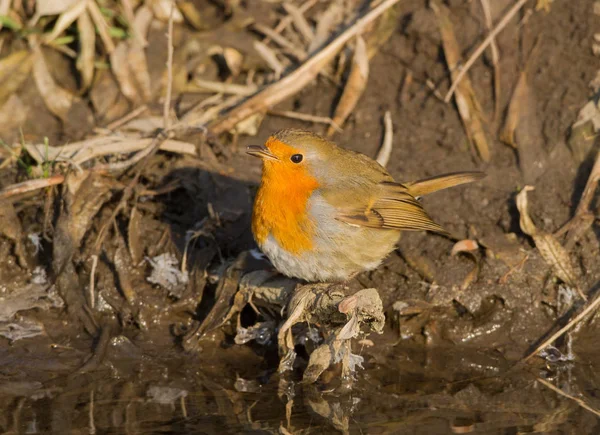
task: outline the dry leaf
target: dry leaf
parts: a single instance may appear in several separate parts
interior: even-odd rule
[[[557,277],[567,284],[577,289],[583,299],[586,299],[579,287],[577,282],[579,274],[574,269],[568,254],[564,247],[560,244],[552,234],[538,230],[528,214],[528,203],[527,192],[535,189],[531,186],[525,186],[517,196],[516,200],[518,209],[520,214],[520,226],[524,233],[532,237],[538,250],[543,258],[552,268]]]
[[[507,114],[503,128],[500,134],[500,140],[505,143],[517,149],[517,144],[515,141],[515,131],[519,122],[519,113],[524,104],[526,104],[527,83],[526,73],[522,72],[520,76],[516,87],[512,95]]]
[[[267,64],[274,72],[277,79],[280,77],[284,69],[283,65],[281,63],[278,59],[275,53],[266,45],[259,41],[253,41],[254,48],[258,54]]]
[[[229,47],[225,47],[222,54],[224,58],[228,68],[231,73],[232,77],[237,78],[241,72],[244,60],[243,54],[234,48]]]
[[[178,6],[182,14],[188,22],[190,24],[197,30],[206,30],[207,26],[202,18],[202,16],[196,8],[193,2],[189,1],[183,1],[178,3]]]
[[[143,259],[144,251],[142,240],[144,236],[142,229],[141,231],[142,223],[141,214],[134,206],[132,209],[128,226],[128,245],[130,254],[134,265],[138,265]]]
[[[344,0],[335,0],[330,3],[328,7],[318,18],[314,37],[307,50],[310,54],[323,45],[331,36],[332,31],[341,23],[344,16]]]
[[[385,168],[389,161],[391,154],[393,146],[393,126],[390,111],[386,111],[384,115],[384,124],[385,130],[384,139],[381,147],[378,153],[376,160],[381,166]]]
[[[111,53],[110,58],[111,68],[119,84],[121,91],[132,103],[137,104],[149,101],[151,98],[151,84],[149,71],[143,46],[135,39],[120,42],[115,50]],[[152,20],[152,12],[146,7],[142,7],[138,9],[135,18],[134,25],[139,33],[145,38]]]
[[[9,13],[12,0],[0,0],[0,16],[5,16]],[[0,21],[0,30],[2,29],[3,25]]]
[[[82,84],[82,89],[87,90],[92,84],[94,72],[95,50],[95,30],[91,19],[86,10],[79,17],[77,21],[77,25],[79,36],[80,50],[76,65],[81,74]]]
[[[343,92],[335,111],[333,119],[333,123],[341,127],[346,119],[354,109],[366,86],[369,73],[369,64],[366,46],[364,40],[359,36],[356,41],[356,46],[349,75]],[[332,125],[327,132],[327,136],[332,136],[336,130]]]
[[[104,18],[100,9],[94,0],[87,3],[87,9],[94,23],[99,35],[103,42],[105,50],[110,54],[114,51],[115,47],[109,32],[110,28],[108,24]]]
[[[78,3],[85,3],[85,0],[45,0],[41,1],[36,1],[36,6],[35,15],[38,17],[50,15],[56,15],[61,14],[74,5]]]
[[[526,71],[522,71],[512,96],[503,130],[500,135],[500,139],[506,143],[518,149],[519,159],[519,166],[522,172],[526,183],[534,183],[539,176],[545,171],[547,155],[545,148],[545,141],[542,134],[542,123],[539,116],[533,90],[528,86]]]
[[[479,247],[477,241],[468,239],[464,239],[456,243],[453,247],[451,252],[451,256],[454,256],[461,252],[468,252],[477,250]]]
[[[179,23],[183,22],[183,15],[175,4],[174,0],[152,0],[149,2],[151,7],[154,15],[157,19],[164,22],[168,22],[171,14],[171,10],[173,10],[173,23]]]
[[[53,41],[69,27],[73,23],[81,16],[86,9],[87,4],[87,0],[81,0],[72,4],[68,9],[61,13],[53,28],[51,33],[47,35],[44,39],[44,43],[49,43]]]
[[[0,105],[4,104],[5,101],[20,88],[28,77],[31,70],[33,59],[33,55],[27,50],[22,50],[13,53],[0,60]]]
[[[63,121],[67,121],[67,117],[72,105],[77,97],[70,92],[56,84],[50,73],[40,46],[35,46],[33,49],[34,54],[33,75],[38,89],[48,110]]]
[[[234,130],[236,133],[241,135],[256,136],[260,127],[265,116],[265,113],[258,112],[253,115],[241,121],[235,126]]]
[[[7,134],[14,132],[18,132],[18,128],[26,121],[28,112],[27,108],[17,94],[12,94],[6,102],[0,108],[0,136],[7,140]]]
[[[465,128],[468,138],[477,151],[480,157],[487,163],[490,159],[490,154],[489,147],[483,127],[483,121],[480,106],[476,97],[469,78],[465,75],[458,85],[454,94],[457,107]],[[439,24],[446,61],[453,80],[455,80],[460,70],[458,67],[461,62],[461,50],[458,44],[453,26],[449,18],[449,12],[447,7],[440,5],[436,3],[432,3],[432,7],[438,16]]]

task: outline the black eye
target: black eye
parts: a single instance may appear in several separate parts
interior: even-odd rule
[[[295,154],[291,156],[291,161],[296,164],[301,162],[303,159],[303,155],[301,154]]]

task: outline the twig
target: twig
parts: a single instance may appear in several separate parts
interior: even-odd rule
[[[4,200],[13,196],[32,191],[55,185],[62,184],[64,181],[64,175],[55,175],[49,178],[30,180],[12,185],[0,190],[0,200]]]
[[[548,388],[552,390],[558,394],[574,401],[580,406],[598,416],[600,416],[600,411],[597,410],[588,405],[585,401],[577,397],[571,395],[563,391],[549,382],[539,377],[536,377],[536,380]]]
[[[494,40],[497,34],[500,33],[512,18],[524,5],[529,0],[519,0],[505,15],[502,19],[479,46],[466,62],[457,75],[444,99],[447,104],[449,102],[456,88],[462,79],[474,63],[485,50]]]
[[[499,284],[506,284],[510,275],[518,269],[523,267],[525,263],[528,259],[530,254],[527,254],[523,256],[523,257],[518,263],[510,268],[498,281]]]
[[[122,4],[125,17],[126,18],[129,30],[132,31],[134,37],[143,48],[147,47],[148,43],[144,36],[134,24],[135,19],[133,7],[130,0],[121,0],[121,4]]]
[[[589,176],[585,187],[574,215],[572,218],[555,233],[557,237],[567,232],[571,233],[574,226],[586,216],[590,214],[589,207],[594,195],[600,181],[600,152],[598,152],[596,159]],[[593,219],[589,224],[593,223]]]
[[[288,49],[299,61],[303,61],[307,56],[306,52],[302,49],[297,47],[291,42],[287,39],[272,29],[260,23],[256,23],[252,25],[253,28],[264,35],[269,37],[273,41],[283,48]]]
[[[390,111],[386,111],[384,117],[384,122],[385,132],[383,142],[378,154],[376,160],[381,166],[386,167],[389,161],[391,155],[393,143],[393,127],[392,122],[391,115]]]
[[[281,19],[280,23],[276,26],[274,30],[276,33],[280,33],[292,23],[292,18],[290,14]],[[318,0],[309,0],[298,8],[300,12],[304,14],[306,12],[316,4],[318,3]],[[270,39],[268,37],[262,42],[266,43],[270,42]]]
[[[173,44],[173,19],[175,7],[175,2],[172,2],[168,23],[167,44],[168,44],[167,67],[167,86],[165,99],[163,109],[163,115],[164,129],[167,130],[170,128],[170,116],[169,116],[172,94],[173,72],[173,53],[174,49]]]
[[[95,308],[95,277],[98,260],[98,256],[97,255],[93,255],[91,256],[92,262],[92,266],[90,276],[89,290],[90,306],[92,310]]]
[[[490,44],[494,71],[494,96],[495,100],[494,109],[494,118],[497,117],[500,111],[500,83],[499,60],[499,51],[495,37]],[[481,0],[481,2],[486,24],[489,32],[493,29],[493,24],[489,1],[490,0]]]
[[[212,92],[243,96],[249,96],[257,92],[257,87],[253,85],[244,85],[205,80],[200,78],[196,78],[191,82],[190,82],[186,88],[186,92]]]
[[[217,135],[230,130],[239,122],[259,111],[265,111],[279,102],[303,89],[306,84],[313,80],[316,76],[348,41],[364,30],[367,25],[380,16],[400,0],[385,0],[381,4],[369,11],[322,49],[317,52],[291,73],[285,76],[278,81],[268,86],[232,110],[219,120],[213,123],[209,128],[212,134]]]
[[[295,26],[302,35],[306,41],[306,42],[310,44],[314,37],[314,33],[300,9],[291,3],[286,2],[282,4],[286,12],[290,15]]]
[[[408,101],[408,91],[412,83],[413,79],[413,75],[411,71],[406,69],[406,73],[405,73],[403,82],[400,90],[399,101],[401,105],[405,105]]]
[[[259,41],[254,41],[254,48],[260,56],[268,65],[274,72],[278,80],[281,75],[284,69],[284,67],[278,59],[274,51],[265,44]]]
[[[92,255],[98,255],[100,251],[107,233],[107,229],[114,221],[117,216],[126,205],[133,193],[145,166],[153,155],[157,152],[161,145],[167,139],[167,133],[161,131],[153,140],[151,144],[144,150],[138,153],[131,159],[127,162],[129,163],[128,167],[140,161],[141,161],[133,179],[128,184],[124,189],[121,199],[113,211],[113,212],[109,218],[101,228],[98,234],[94,247]]]
[[[46,148],[48,152],[47,158],[51,161],[68,161],[76,165],[80,165],[90,160],[95,158],[113,154],[127,154],[139,151],[146,148],[152,144],[152,139],[133,139],[126,137],[111,136],[107,137],[99,137],[58,147],[52,147],[48,148],[43,144],[38,144],[34,145],[26,144],[25,147],[28,153],[39,163],[44,163]],[[159,145],[161,150],[169,152],[193,155],[197,157],[197,150],[194,144],[173,140],[166,140]]]
[[[132,111],[121,118],[114,121],[110,123],[106,126],[106,129],[111,130],[115,130],[127,123],[138,116],[144,112],[148,109],[148,105],[143,105],[138,107]]]
[[[269,110],[268,114],[275,116],[279,116],[294,119],[310,122],[318,123],[327,124],[331,126],[339,132],[342,132],[342,130],[331,118],[313,115],[290,111],[281,111]]]
[[[105,48],[108,54],[111,54],[115,50],[115,46],[110,35],[109,31],[109,27],[104,18],[98,6],[95,1],[88,1],[87,4],[87,8],[99,34],[103,42]]]
[[[585,317],[597,308],[600,304],[600,293],[592,302],[588,303],[587,307],[578,315],[574,318],[566,325],[541,344],[532,352],[525,357],[521,362],[526,362],[561,336],[569,330],[571,329]]]

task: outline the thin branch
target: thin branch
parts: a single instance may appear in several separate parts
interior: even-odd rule
[[[563,391],[549,382],[537,376],[536,380],[545,386],[558,394],[574,401],[580,406],[598,416],[600,416],[600,412],[588,405],[586,402],[579,398],[571,395]]]
[[[268,114],[275,116],[279,116],[294,119],[310,122],[325,124],[327,124],[331,126],[339,132],[342,132],[342,130],[331,118],[313,115],[290,111],[281,111],[269,110]]]
[[[600,293],[592,302],[588,303],[587,307],[578,315],[574,318],[566,325],[541,344],[532,352],[523,359],[522,362],[526,362],[561,336],[572,328],[589,314],[595,310],[600,304]]]
[[[9,198],[13,196],[32,191],[55,185],[62,184],[64,181],[64,175],[55,175],[48,178],[30,180],[12,185],[0,190],[0,201]]]
[[[379,17],[387,10],[396,4],[400,0],[386,0],[358,19],[353,25],[349,27],[326,46],[311,57],[298,68],[278,81],[266,87],[240,105],[233,109],[221,119],[213,123],[209,128],[212,134],[217,135],[230,130],[239,122],[259,111],[265,111],[279,102],[300,91],[308,83],[313,80],[316,76],[329,62],[348,41],[364,30],[365,27]]]
[[[391,154],[393,146],[393,127],[391,115],[390,111],[386,111],[384,117],[384,122],[385,132],[383,142],[378,154],[376,160],[381,166],[386,167],[389,161]]]
[[[175,3],[172,1],[168,24],[167,42],[168,44],[167,67],[167,86],[165,99],[163,109],[163,113],[164,129],[167,130],[170,128],[170,116],[169,116],[172,94],[173,72],[173,54],[174,50],[173,43],[173,19],[175,7]]]
[[[478,47],[475,51],[469,58],[457,75],[444,99],[445,102],[448,103],[461,80],[479,57],[495,39],[496,35],[502,31],[513,17],[529,0],[519,0],[505,15],[502,19],[496,26],[494,29]]]

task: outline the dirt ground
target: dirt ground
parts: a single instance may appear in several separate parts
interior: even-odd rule
[[[293,127],[324,133],[328,126],[267,114],[254,136],[228,134],[207,138],[200,132],[188,132],[175,138],[195,144],[199,156],[159,151],[142,170],[139,184],[112,221],[133,171],[114,176],[86,170],[90,164],[112,164],[124,158],[109,157],[85,163],[82,174],[71,169],[64,184],[0,202],[0,304],[0,428],[7,433],[362,433],[598,433],[598,315],[589,317],[545,354],[515,368],[516,363],[540,344],[540,339],[582,305],[575,290],[556,275],[530,236],[523,232],[515,197],[528,184],[529,213],[539,230],[553,234],[574,215],[599,150],[595,136],[578,144],[573,129],[581,110],[594,95],[600,63],[592,48],[600,27],[595,1],[554,0],[546,13],[528,3],[496,38],[500,59],[497,77],[489,49],[468,73],[483,114],[492,157],[487,164],[473,151],[454,100],[440,101],[451,86],[436,12],[424,1],[408,0],[399,2],[393,33],[370,60],[367,87],[335,142],[375,158],[384,137],[383,113],[391,112],[395,144],[387,168],[397,181],[409,181],[449,172],[478,169],[488,174],[482,181],[424,197],[423,205],[433,218],[459,239],[477,239],[479,250],[451,256],[454,240],[429,233],[404,233],[395,252],[377,270],[359,275],[344,290],[345,296],[370,287],[378,290],[386,317],[384,331],[353,342],[351,350],[365,359],[350,383],[343,380],[339,363],[326,370],[315,383],[300,383],[312,349],[309,330],[295,348],[298,356],[291,372],[280,374],[276,330],[265,329],[266,338],[238,345],[239,331],[265,321],[282,322],[283,301],[254,289],[258,315],[247,302],[237,303],[244,275],[272,269],[268,263],[247,253],[256,248],[250,230],[252,201],[260,179],[260,163],[245,154],[246,145],[261,144],[278,129]],[[68,145],[132,111],[134,105],[120,106],[119,98],[104,103],[99,82],[81,97],[91,121],[61,120],[47,110],[31,76],[17,93],[28,113],[18,126],[0,129],[5,144],[28,142]],[[193,1],[207,17],[209,29],[197,40],[199,52],[216,41],[244,48],[257,32],[231,30],[231,22],[249,17],[272,28],[281,12],[277,2],[237,2],[231,17],[210,2]],[[595,221],[567,250],[579,288],[593,300],[600,281],[600,228]],[[331,117],[344,85],[322,75],[297,94],[277,105],[275,109]],[[446,4],[465,60],[488,34],[480,1],[448,0]],[[149,29],[147,59],[154,92],[148,112],[161,117],[160,88],[166,57],[165,24]],[[519,78],[526,80],[527,96],[522,99],[515,149],[499,140]],[[78,83],[70,59],[48,48],[45,57],[61,87],[77,89]],[[175,57],[182,64],[197,33],[187,24],[175,24]],[[22,167],[15,162],[1,165],[0,189],[29,178]],[[208,94],[176,93],[173,108],[179,114],[206,98]],[[498,23],[514,2],[499,0],[491,2],[493,23]],[[5,39],[0,58],[27,46],[24,42],[3,34]],[[176,260],[169,276],[150,280],[160,261]],[[296,283],[282,280],[270,284],[283,293]],[[326,6],[321,2],[307,16],[313,20]],[[183,257],[187,263],[187,279],[178,275]],[[41,234],[41,246],[35,247],[31,234]],[[591,202],[591,214],[598,215],[598,199]],[[0,162],[10,160],[5,148],[1,148]],[[91,274],[97,294],[89,298]],[[498,77],[500,93],[496,103],[494,80]]]

